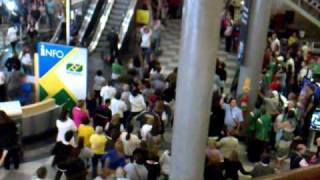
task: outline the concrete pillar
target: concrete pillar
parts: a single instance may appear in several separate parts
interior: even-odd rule
[[[65,11],[66,15],[65,17],[66,19],[66,45],[70,45],[71,37],[71,16],[70,18],[71,12],[71,0],[67,0],[64,2],[66,2],[65,6],[67,7],[65,9],[66,13]]]
[[[177,92],[177,98],[175,110],[175,117],[173,133],[171,170],[170,179],[175,180],[199,180],[203,179],[205,152],[207,138],[211,100],[211,93],[213,80],[215,60],[216,61],[219,38],[219,21],[222,10],[222,0],[185,0],[184,4],[180,52],[178,71]]]
[[[267,34],[270,21],[272,2],[272,0],[252,0],[251,3],[249,23],[247,44],[245,51],[245,59],[244,63],[240,67],[240,74],[237,92],[238,95],[242,94],[242,89],[244,81],[250,82],[250,86],[249,99],[249,106],[252,107],[256,101],[259,84],[259,76],[262,70],[262,66],[264,53],[266,47],[267,39]]]

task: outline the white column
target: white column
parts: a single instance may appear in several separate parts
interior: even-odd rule
[[[71,8],[71,0],[65,0],[66,6],[66,17],[65,15],[66,19],[66,44],[68,45],[70,44],[70,40],[71,36],[70,29],[71,23],[70,25],[71,20],[70,16]]]
[[[250,10],[249,24],[248,35],[247,43],[245,53],[245,60],[244,64],[240,66],[240,73],[237,94],[242,94],[242,87],[245,80],[249,80],[250,82],[249,104],[252,108],[257,98],[257,93],[259,85],[259,76],[262,70],[263,58],[266,46],[267,40],[267,35],[270,21],[272,2],[272,0],[252,0],[251,2],[252,4]]]
[[[178,76],[174,126],[173,133],[171,170],[170,179],[175,180],[199,180],[203,179],[205,152],[207,138],[211,101],[212,87],[215,61],[217,56],[217,52],[219,39],[219,21],[222,10],[222,0],[185,0],[184,4],[181,40],[178,72]]]

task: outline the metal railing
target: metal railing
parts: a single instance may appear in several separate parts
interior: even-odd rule
[[[314,17],[319,20],[320,20],[320,2],[315,0],[310,0],[312,1],[306,0],[290,0],[294,2],[298,5],[298,6],[305,10]]]
[[[84,37],[88,27],[91,21],[98,4],[99,0],[92,0],[92,1],[89,6],[86,12],[86,14],[84,18],[83,22],[78,35],[78,40],[77,38],[78,43],[82,43]]]
[[[294,10],[298,12],[307,19],[318,27],[320,28],[320,11],[315,8],[312,4],[310,4],[308,0],[282,0],[282,1]]]
[[[100,18],[99,24],[98,25],[96,29],[91,42],[88,48],[89,50],[89,52],[93,52],[96,48],[98,44],[100,38],[106,25],[113,6],[115,1],[116,0],[109,0],[108,4],[105,7],[103,11],[103,15]]]
[[[50,41],[52,43],[56,43],[59,39],[59,37],[61,33],[62,29],[62,24],[66,21],[63,19],[61,20],[60,20],[58,25]]]
[[[120,29],[119,36],[118,49],[121,49],[122,45],[127,33],[132,19],[135,11],[136,3],[137,5],[137,0],[131,0],[129,6],[122,23]]]

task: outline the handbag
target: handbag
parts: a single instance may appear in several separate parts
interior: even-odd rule
[[[227,26],[226,30],[224,31],[224,35],[229,37],[230,35],[231,37],[232,32],[232,28],[233,30],[232,26],[228,25],[230,26]]]

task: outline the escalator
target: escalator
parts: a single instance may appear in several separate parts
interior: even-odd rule
[[[89,38],[88,37],[91,33],[94,28],[96,22],[99,22],[95,20],[100,18],[96,18],[100,15],[103,8],[108,1],[104,0],[91,0],[91,1],[87,10],[84,18],[80,29],[77,37],[76,42],[78,44],[83,44],[85,39]]]
[[[119,35],[119,42],[118,47],[121,48],[125,37],[128,31],[131,20],[132,20],[136,4],[137,4],[137,0],[109,0],[107,5],[104,8],[103,12],[98,25],[95,30],[95,32],[92,37],[92,40],[88,47],[90,52],[97,50],[99,52],[105,52],[106,48],[108,49],[109,45],[107,39],[108,32],[113,28]]]
[[[293,9],[311,22],[319,28],[320,28],[320,3],[319,1],[309,0],[282,0],[285,4]]]

